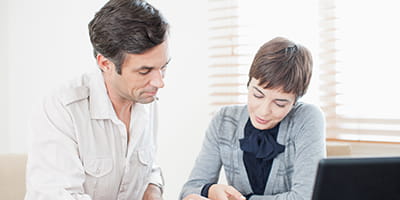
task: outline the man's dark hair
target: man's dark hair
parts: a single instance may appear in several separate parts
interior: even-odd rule
[[[256,55],[250,68],[248,86],[252,78],[258,79],[260,85],[273,89],[281,87],[285,93],[291,93],[295,94],[297,99],[303,96],[306,92],[311,79],[313,62],[311,54],[309,50],[303,46],[295,43],[283,37],[278,37],[273,39],[261,46]]]
[[[94,51],[94,56],[101,54],[110,60],[115,64],[117,73],[121,75],[121,67],[127,53],[136,54],[140,54],[160,44],[165,40],[169,25],[158,10],[144,0],[110,0],[97,12],[92,20],[88,25],[90,38]]]

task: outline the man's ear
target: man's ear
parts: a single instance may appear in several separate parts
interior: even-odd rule
[[[113,69],[114,64],[108,59],[101,54],[99,54],[96,56],[96,60],[99,67],[103,72],[107,72]]]

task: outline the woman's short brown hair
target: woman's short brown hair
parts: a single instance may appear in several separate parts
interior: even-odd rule
[[[252,78],[259,80],[259,85],[265,85],[265,88],[282,88],[283,92],[295,94],[297,99],[306,93],[312,74],[312,67],[313,63],[311,54],[309,50],[303,46],[295,43],[285,38],[278,37],[269,41],[262,46],[261,46],[256,55],[250,68],[248,86]]]

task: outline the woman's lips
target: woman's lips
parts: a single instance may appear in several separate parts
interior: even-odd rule
[[[256,117],[256,119],[257,123],[262,124],[266,124],[270,121],[262,119],[258,117]]]

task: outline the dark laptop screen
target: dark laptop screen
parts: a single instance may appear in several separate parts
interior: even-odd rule
[[[400,200],[400,157],[376,157],[372,158],[332,158],[322,159],[319,163],[313,194],[312,200]]]

